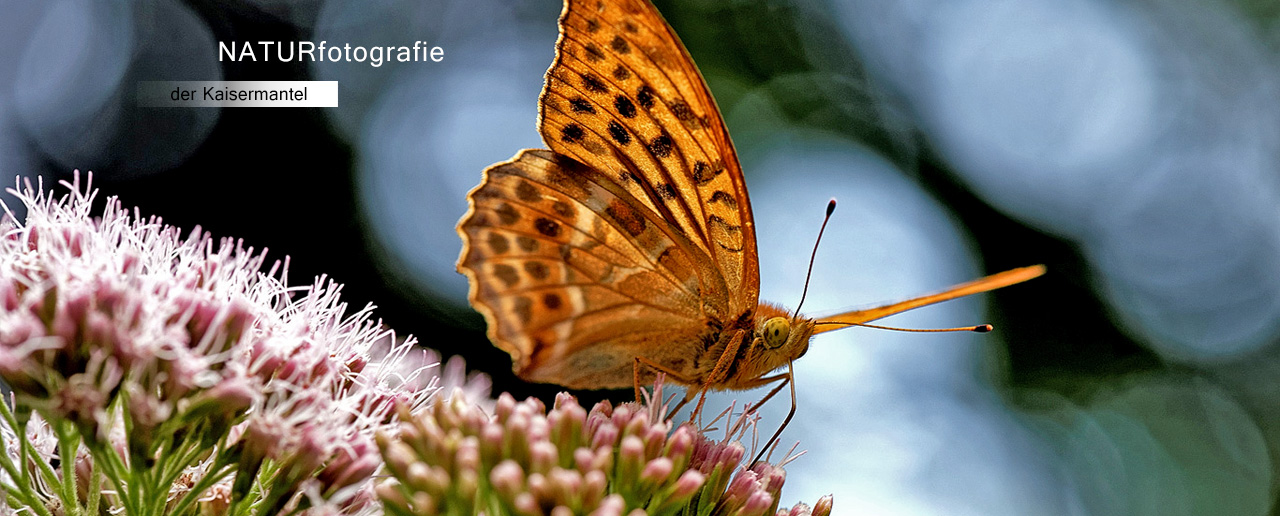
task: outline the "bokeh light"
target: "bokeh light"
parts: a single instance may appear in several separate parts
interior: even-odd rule
[[[140,108],[135,101],[138,80],[220,80],[222,75],[215,58],[216,45],[206,25],[184,4],[163,0],[144,4],[59,1],[47,3],[20,55],[11,85],[16,118],[21,130],[36,143],[40,150],[65,167],[97,168],[112,174],[133,175],[169,169],[185,160],[204,140],[219,117],[216,109],[169,110]]]
[[[1245,21],[1218,5],[1190,7],[1164,2],[1135,6],[1091,0],[1063,2],[962,2],[939,7],[925,16],[914,10],[869,6],[871,12],[897,18],[893,23],[912,28],[891,36],[918,52],[906,55],[888,39],[865,39],[861,47],[873,62],[904,61],[880,68],[909,100],[925,134],[974,192],[1004,212],[1083,245],[1107,300],[1127,328],[1167,358],[1179,361],[1218,361],[1241,357],[1272,343],[1280,322],[1280,265],[1272,258],[1280,232],[1280,195],[1274,179],[1274,159],[1280,155],[1280,118],[1271,99],[1277,92],[1276,72],[1261,42],[1241,37],[1250,31]],[[850,7],[845,18],[851,34],[868,24],[858,7]]]

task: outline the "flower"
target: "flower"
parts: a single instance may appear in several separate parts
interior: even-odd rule
[[[743,468],[744,446],[736,440],[712,440],[689,424],[675,427],[661,416],[666,405],[625,403],[615,407],[605,401],[586,411],[569,393],[559,394],[550,412],[535,398],[518,402],[506,392],[499,397],[491,414],[456,395],[451,399],[437,398],[427,410],[415,415],[402,408],[399,429],[378,434],[378,444],[392,478],[376,488],[389,514],[504,515],[632,514],[636,510],[653,515],[695,514],[706,515],[829,515],[831,497],[821,499],[812,510],[802,503],[789,510],[778,510],[780,491],[786,475],[781,466],[762,462]],[[746,420],[745,414],[726,435],[737,434]],[[661,399],[659,382],[654,399]]]
[[[0,377],[13,389],[13,397],[0,404],[0,431],[6,452],[0,456],[0,487],[10,502],[38,508],[35,513],[61,512],[164,513],[194,510],[201,514],[271,514],[309,508],[315,513],[376,511],[370,480],[383,464],[373,437],[395,427],[395,407],[424,407],[437,382],[413,339],[399,339],[371,317],[371,307],[350,312],[340,298],[341,286],[321,276],[303,288],[288,286],[287,263],[276,262],[264,273],[265,255],[228,238],[217,243],[198,227],[183,239],[178,229],[127,210],[113,197],[97,219],[89,216],[96,192],[76,176],[64,196],[46,195],[42,187],[11,190],[27,208],[25,223],[8,218],[0,229]],[[75,468],[64,468],[55,457],[73,457]],[[44,441],[20,440],[18,436],[45,435]]]

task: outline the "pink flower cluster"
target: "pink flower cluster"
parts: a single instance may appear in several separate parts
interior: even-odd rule
[[[287,265],[276,263],[264,271],[265,256],[228,239],[217,243],[198,228],[185,237],[156,218],[144,219],[109,198],[99,218],[90,216],[95,193],[77,177],[66,196],[53,196],[30,186],[15,193],[27,207],[25,222],[6,219],[0,237],[0,377],[14,392],[0,409],[7,453],[0,457],[0,489],[27,506],[77,506],[150,513],[200,506],[202,514],[222,514],[252,503],[256,515],[339,502],[349,509],[373,505],[371,477],[382,466],[373,435],[394,425],[394,406],[423,406],[434,389],[411,340],[399,340],[370,317],[370,308],[351,311],[339,298],[340,286],[321,277],[305,288],[288,287]],[[84,450],[90,459],[62,472],[52,451],[42,452],[16,436],[35,435],[45,425],[56,430],[63,453]],[[88,489],[90,477],[106,479],[100,489]],[[69,482],[78,489],[49,489]]]
[[[785,473],[780,467],[760,462],[749,468],[740,467],[746,449],[737,441],[720,442],[707,438],[687,424],[674,429],[650,407],[628,402],[615,408],[605,401],[586,411],[568,394],[559,395],[550,413],[536,398],[519,402],[503,393],[491,415],[459,398],[441,400],[419,415],[402,414],[398,434],[380,433],[378,441],[394,480],[377,487],[388,514],[620,515],[625,514],[673,515],[680,514],[752,516],[830,514],[831,497],[823,497],[813,509],[801,503],[789,510],[778,508]]]

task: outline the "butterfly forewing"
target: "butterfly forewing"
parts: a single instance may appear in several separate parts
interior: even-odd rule
[[[648,1],[569,0],[560,21],[561,35],[541,100],[540,132],[551,149],[580,161],[615,183],[640,205],[667,221],[706,255],[731,295],[721,300],[735,316],[756,308],[759,286],[756,244],[750,206],[738,161],[722,119],[706,85],[689,56],[667,24]]]
[[[471,279],[471,301],[488,319],[491,339],[516,357],[518,373],[533,381],[550,381],[573,387],[624,387],[631,384],[631,357],[637,354],[667,363],[679,358],[679,353],[664,351],[663,347],[694,341],[706,330],[698,263],[686,250],[693,245],[681,239],[668,224],[621,192],[606,178],[567,157],[540,150],[526,150],[512,160],[489,168],[481,185],[470,193],[471,209],[458,226],[465,243],[459,266]]]

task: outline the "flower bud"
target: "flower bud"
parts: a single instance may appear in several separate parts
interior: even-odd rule
[[[648,462],[645,466],[640,476],[640,481],[645,484],[656,486],[666,481],[673,471],[673,464],[671,460],[665,457],[660,457]]]
[[[761,491],[756,491],[749,496],[744,504],[735,514],[741,516],[764,516],[772,506],[773,502],[773,497],[768,493]]]
[[[643,442],[637,436],[628,436],[623,438],[618,454],[617,476],[616,481],[626,486],[634,486],[638,480],[645,461],[643,455]]]
[[[558,454],[555,445],[548,441],[542,440],[538,440],[529,445],[529,472],[545,473],[553,467],[557,465]]]
[[[593,449],[609,448],[613,448],[617,442],[618,438],[618,433],[617,428],[611,421],[600,425],[596,430],[593,436],[591,445]]]
[[[596,510],[590,513],[590,516],[621,516],[625,508],[625,502],[621,495],[615,494],[611,494],[604,499]]]
[[[812,516],[830,516],[833,506],[833,497],[831,494],[820,497],[813,507]]]
[[[515,461],[509,459],[503,461],[493,468],[490,474],[490,483],[501,496],[510,502],[514,502],[516,496],[523,490],[524,478],[524,473],[522,469]]]

